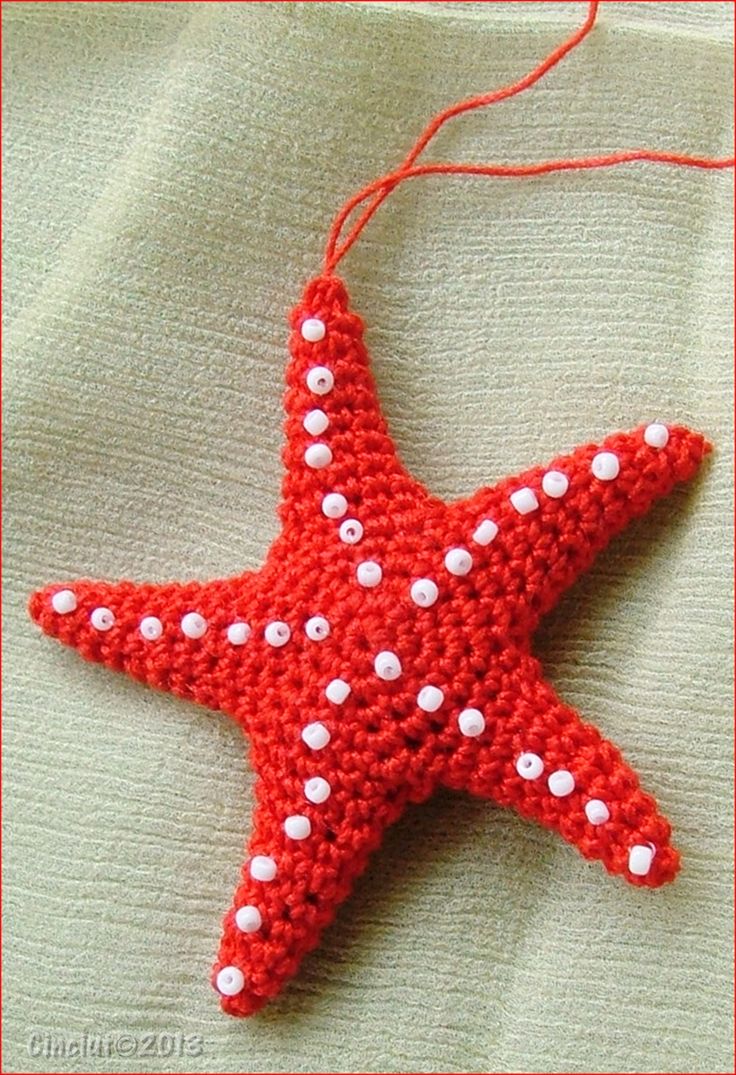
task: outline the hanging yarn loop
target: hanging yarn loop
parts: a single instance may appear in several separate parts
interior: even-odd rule
[[[351,248],[380,206],[395,188],[406,180],[429,175],[462,175],[498,177],[531,177],[562,171],[583,170],[610,167],[637,161],[644,161],[704,169],[734,168],[736,158],[720,158],[646,149],[623,150],[608,154],[513,164],[444,162],[417,164],[418,158],[443,125],[449,120],[466,112],[505,100],[530,88],[584,40],[595,24],[600,0],[590,0],[585,21],[571,36],[558,46],[529,73],[517,81],[493,91],[455,103],[433,117],[398,168],[368,184],[349,199],[336,215],[328,236],[324,260],[324,272],[329,275]],[[369,202],[344,239],[340,241],[347,222],[356,209],[367,201]]]

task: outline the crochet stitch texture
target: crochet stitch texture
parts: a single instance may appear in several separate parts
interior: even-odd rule
[[[246,863],[229,912],[212,978],[226,1012],[249,1015],[278,993],[317,942],[390,825],[410,802],[423,802],[439,785],[469,791],[538,821],[632,884],[655,887],[673,879],[680,863],[667,822],[614,745],[554,694],[529,646],[537,623],[617,532],[696,471],[709,446],[699,433],[658,423],[606,438],[448,505],[432,495],[402,466],[382,415],[358,316],[350,310],[345,284],[330,274],[311,280],[291,317],[280,532],[259,571],[217,581],[142,585],[85,580],[44,588],[31,597],[30,614],[43,630],[88,658],[234,718],[251,740],[251,764],[257,774],[256,803]]]

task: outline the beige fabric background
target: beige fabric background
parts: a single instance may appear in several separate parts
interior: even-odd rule
[[[674,822],[686,865],[676,885],[656,893],[629,889],[547,833],[478,801],[444,795],[402,820],[292,988],[255,1020],[228,1021],[207,982],[221,921],[240,867],[252,793],[240,736],[227,722],[82,663],[34,632],[23,611],[28,591],[41,582],[83,575],[142,578],[206,577],[257,565],[276,530],[285,313],[318,263],[330,218],[347,194],[397,161],[427,118],[445,103],[523,74],[584,16],[583,3],[126,4],[4,4],[6,105],[5,1058],[5,1071],[732,1072],[731,1042],[731,203],[732,178],[645,166],[532,181],[422,180],[395,193],[342,269],[364,318],[388,417],[406,462],[438,493],[449,498],[617,428],[655,417],[685,421],[711,434],[718,451],[702,475],[621,538],[548,620],[537,647],[559,691],[621,745]],[[435,158],[518,160],[644,144],[723,154],[731,148],[732,12],[729,3],[605,3],[594,37],[532,93],[452,125],[437,142]],[[47,1059],[28,1056],[31,1034],[201,1033],[201,1058]]]

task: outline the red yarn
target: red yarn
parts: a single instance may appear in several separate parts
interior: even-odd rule
[[[411,178],[435,174],[485,175],[491,177],[528,177],[568,170],[587,170],[637,161],[646,161],[706,169],[734,168],[735,158],[717,158],[646,149],[621,150],[610,154],[518,164],[483,164],[442,162],[416,166],[415,162],[445,122],[465,112],[493,104],[519,94],[536,83],[586,37],[595,24],[600,0],[590,0],[587,16],[582,26],[543,60],[532,72],[506,87],[453,104],[433,118],[416,141],[400,166],[394,171],[370,183],[347,201],[337,215],[329,232],[324,259],[324,273],[330,274],[350,249],[374,214],[389,194],[402,182]],[[342,244],[337,246],[347,220],[355,209],[375,194],[374,198],[361,215]]]
[[[605,158],[514,166],[414,165],[415,158],[446,118],[472,107],[510,96],[534,82],[588,33],[595,16],[594,2],[585,25],[531,74],[512,87],[453,107],[435,119],[397,172],[368,186],[352,204],[376,195],[342,246],[336,247],[346,212],[339,215],[328,246],[326,273],[310,282],[291,318],[280,533],[259,571],[206,583],[136,584],[84,580],[40,589],[30,600],[30,614],[45,631],[92,660],[235,718],[250,738],[257,799],[247,861],[225,925],[214,979],[229,1014],[250,1015],[278,992],[322,934],[388,827],[410,802],[421,802],[440,786],[469,790],[556,830],[584,854],[635,885],[658,886],[674,878],[679,862],[667,823],[615,746],[556,696],[531,652],[530,641],[539,620],[614,536],[675,485],[692,477],[709,446],[698,433],[659,425],[613,435],[449,505],[434,497],[402,467],[382,414],[363,341],[363,322],[350,310],[345,285],[331,272],[390,189],[406,178],[438,171],[515,175],[649,158],[716,168],[726,163],[636,151]]]
[[[440,785],[472,791],[541,822],[633,884],[657,886],[673,878],[679,863],[667,823],[614,746],[556,697],[529,648],[537,622],[615,534],[696,469],[708,446],[700,435],[673,426],[661,450],[646,444],[641,429],[584,447],[448,506],[432,495],[401,466],[382,415],[364,344],[362,322],[349,310],[345,286],[334,276],[310,282],[292,316],[291,361],[287,370],[285,473],[280,513],[283,527],[260,571],[209,583],[150,585],[75,581],[76,611],[58,615],[51,603],[60,586],[40,590],[31,600],[31,614],[44,630],[92,659],[147,683],[231,715],[250,737],[257,798],[249,854],[272,856],[279,872],[270,883],[252,879],[246,864],[225,929],[216,970],[233,965],[244,973],[245,989],[222,1003],[231,1014],[250,1014],[277,993],[312,948],[385,832],[409,802],[421,802]],[[359,543],[347,544],[338,538],[341,521],[323,515],[322,498],[333,490],[347,499],[346,518],[356,518],[365,530]],[[601,481],[591,471],[591,460],[602,449],[616,454],[621,471],[615,480]],[[657,848],[649,873],[639,878],[628,870],[630,848],[651,843]],[[411,600],[410,587],[419,578],[434,580],[440,593],[435,604],[424,609]],[[402,674],[390,682],[377,676],[373,660],[384,650],[399,656]],[[309,390],[305,377],[317,365],[332,371],[335,388],[320,397]],[[452,547],[470,550],[473,568],[464,576],[451,575],[443,560]],[[304,451],[317,440],[330,446],[333,461],[319,471],[305,466]],[[461,735],[457,716],[469,708],[482,712],[486,728],[477,738]],[[550,793],[546,778],[558,769],[572,772],[576,790],[560,799]],[[570,486],[560,499],[544,494],[541,480],[550,468],[566,475]],[[380,563],[384,576],[376,588],[361,587],[355,569],[364,560]],[[260,930],[244,934],[235,924],[236,910],[255,905],[263,919]],[[329,745],[315,751],[301,739],[303,728],[318,721],[330,732]],[[313,804],[305,797],[305,782],[316,776],[327,780],[332,791],[325,803]],[[540,779],[522,779],[515,764],[526,751],[544,760]],[[416,698],[426,684],[441,688],[444,698],[435,713],[419,709]],[[509,496],[523,487],[532,490],[540,506],[525,516],[516,511]],[[180,621],[193,611],[205,618],[208,629],[200,639],[185,638]],[[304,431],[303,416],[319,407],[330,421],[319,439]],[[290,840],[282,826],[292,814],[309,818],[311,836]],[[292,637],[278,649],[265,642],[264,630],[276,620],[288,625]],[[590,799],[605,801],[611,820],[596,827],[586,819],[585,805]],[[319,318],[327,329],[323,340],[310,344],[299,332],[305,318]],[[321,642],[306,637],[305,624],[314,616],[326,617],[331,633]],[[329,702],[324,689],[337,677],[351,686],[343,704]],[[140,623],[153,615],[162,623],[162,636],[153,642],[141,637]],[[482,546],[472,536],[486,518],[499,527],[494,541]],[[242,647],[228,641],[228,626],[246,622],[253,633]],[[102,632],[89,621],[95,607],[112,611],[115,625]]]

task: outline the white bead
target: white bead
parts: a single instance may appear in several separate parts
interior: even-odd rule
[[[309,342],[319,342],[325,337],[326,329],[323,321],[316,318],[308,318],[302,323],[300,331],[303,338]]]
[[[669,432],[666,426],[660,423],[653,423],[648,426],[644,433],[644,440],[650,446],[659,449],[665,447],[669,439]]]
[[[275,878],[277,871],[277,866],[275,861],[271,856],[256,855],[250,861],[249,866],[251,877],[258,881],[269,882]]]
[[[369,588],[374,588],[381,582],[382,576],[382,569],[380,565],[373,561],[365,561],[357,565],[356,572],[357,581],[360,585]]]
[[[345,519],[342,523],[339,529],[339,536],[342,541],[347,544],[355,544],[359,542],[363,536],[364,530],[363,526],[357,519]]]
[[[305,631],[309,639],[315,641],[321,641],[328,637],[330,633],[330,625],[326,618],[319,616],[313,616],[305,623]]]
[[[323,366],[317,366],[311,368],[308,372],[306,378],[306,382],[309,389],[316,395],[326,395],[331,391],[334,385],[334,376],[331,370]]]
[[[274,647],[282,647],[288,642],[291,636],[291,632],[289,626],[282,621],[273,621],[267,625],[264,631],[264,636],[267,643]]]
[[[103,632],[111,629],[115,623],[115,617],[113,613],[109,608],[103,607],[98,607],[93,610],[90,616],[90,622],[95,629]]]
[[[458,724],[461,734],[468,737],[477,737],[485,730],[485,720],[483,714],[477,709],[471,708],[462,711],[458,717]]]
[[[441,689],[431,685],[426,685],[420,689],[417,698],[417,705],[424,711],[430,713],[436,712],[441,706],[444,700],[444,695]]]
[[[538,509],[539,505],[536,495],[532,489],[528,487],[524,487],[512,493],[509,498],[512,505],[519,514],[525,515]]]
[[[548,776],[548,787],[552,795],[556,797],[564,797],[570,794],[574,790],[575,782],[573,775],[568,770],[557,770]]]
[[[189,612],[181,619],[181,629],[185,636],[192,639],[199,639],[206,633],[208,624],[206,620],[198,613],[194,612]]]
[[[229,642],[235,646],[240,646],[246,643],[251,634],[251,629],[250,625],[244,622],[235,622],[227,628],[227,637]]]
[[[304,787],[304,793],[307,799],[314,804],[321,804],[330,796],[331,790],[330,784],[323,777],[313,777],[306,781]]]
[[[424,608],[430,607],[437,601],[439,593],[438,587],[432,579],[422,578],[417,580],[412,584],[410,592],[413,602],[417,605]]]
[[[467,575],[470,571],[473,563],[471,554],[466,549],[457,547],[449,550],[445,556],[444,562],[447,569],[450,573],[456,576],[462,576]]]
[[[328,700],[334,704],[342,704],[347,698],[351,691],[350,685],[342,679],[336,678],[329,683],[325,689],[325,694]]]
[[[637,876],[645,876],[649,871],[654,855],[654,849],[648,845],[634,845],[629,852],[628,867],[630,872]]]
[[[234,966],[227,966],[220,970],[217,976],[216,981],[217,990],[224,996],[235,996],[242,992],[245,983],[245,979],[241,970]]]
[[[301,737],[304,743],[313,750],[318,750],[323,748],[330,742],[330,733],[326,726],[320,722],[313,722],[302,728]]]
[[[542,480],[542,487],[543,491],[548,497],[556,499],[564,496],[569,487],[569,481],[566,475],[559,471],[552,470],[545,473]]]
[[[397,679],[401,674],[402,669],[400,660],[396,654],[390,651],[381,651],[376,657],[374,661],[374,668],[377,675],[382,679],[386,681],[392,681]]]
[[[321,509],[323,514],[328,518],[335,519],[342,518],[346,513],[348,506],[346,498],[342,494],[336,493],[330,493],[323,498]]]
[[[311,834],[311,823],[308,817],[301,815],[293,815],[286,818],[284,822],[284,830],[286,834],[290,839],[299,840],[306,839]]]
[[[56,592],[51,599],[53,610],[59,614],[67,614],[76,610],[77,604],[76,595],[69,589]]]
[[[142,619],[139,626],[140,634],[147,640],[154,641],[161,637],[163,630],[163,626],[161,621],[158,617],[152,616],[147,616]]]
[[[539,755],[529,752],[525,752],[520,755],[516,762],[516,770],[519,776],[527,780],[532,780],[536,779],[542,774],[544,767],[542,759]]]
[[[486,519],[481,522],[473,534],[473,540],[478,544],[482,546],[486,546],[494,540],[498,532],[498,527],[496,523],[490,519]]]
[[[610,813],[607,806],[602,800],[596,799],[591,799],[585,805],[585,813],[588,821],[592,824],[597,826],[608,821],[610,817]]]
[[[252,905],[244,905],[237,910],[235,916],[235,922],[238,929],[245,933],[249,933],[256,932],[262,926],[262,917],[258,908]]]
[[[311,435],[318,436],[325,432],[329,425],[329,418],[322,409],[313,409],[306,414],[303,420],[303,428]]]
[[[327,444],[319,442],[311,445],[305,450],[304,457],[305,462],[311,469],[322,469],[330,464],[333,458],[331,449]]]
[[[595,478],[602,481],[609,481],[614,479],[619,475],[620,465],[617,457],[613,452],[604,451],[596,454],[593,458],[591,464],[591,470]]]

